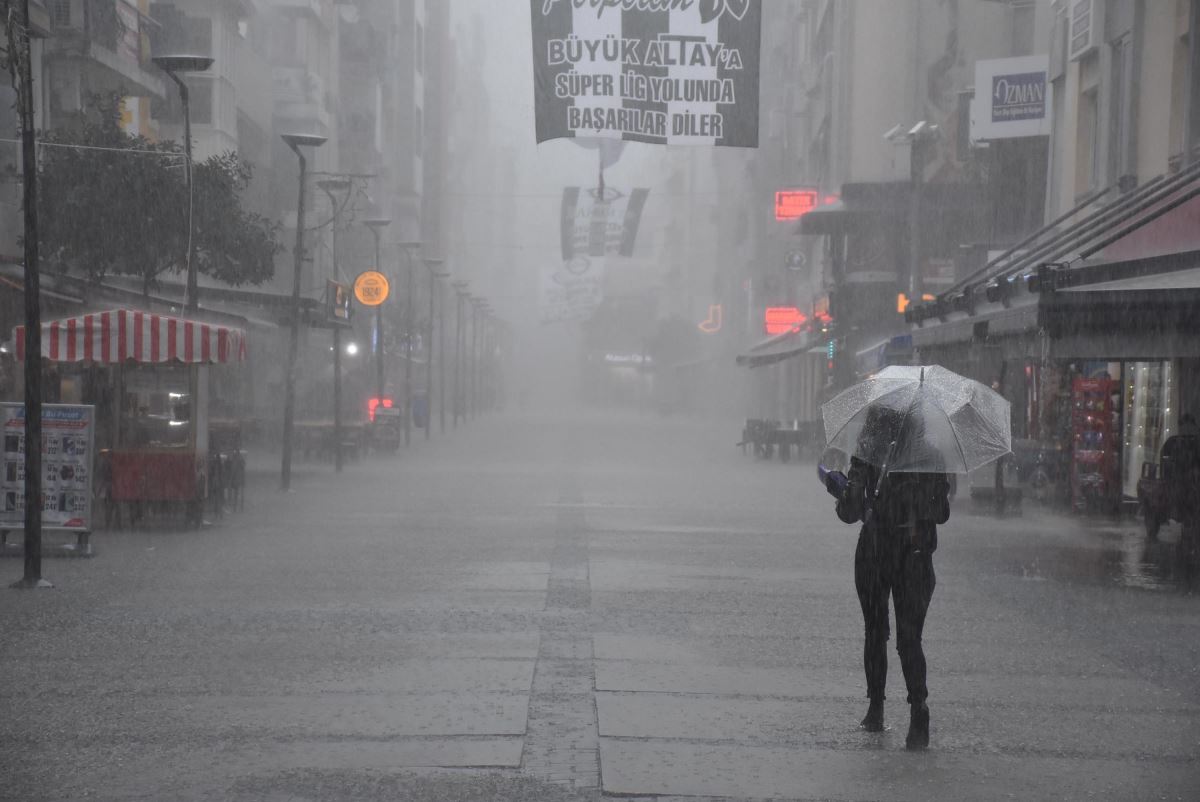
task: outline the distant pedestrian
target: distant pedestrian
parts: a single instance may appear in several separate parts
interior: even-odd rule
[[[871,732],[883,731],[889,628],[889,597],[894,601],[898,651],[907,688],[911,719],[905,745],[911,749],[923,749],[929,745],[929,710],[927,705],[926,662],[922,646],[923,625],[936,583],[932,557],[937,545],[936,526],[948,520],[950,483],[945,473],[884,473],[889,455],[902,435],[907,441],[924,436],[921,420],[881,406],[873,406],[867,413],[856,453],[871,460],[854,456],[847,474],[828,473],[825,486],[837,500],[837,514],[844,523],[862,522],[854,563],[855,584],[865,623],[864,661],[869,707],[860,727]]]

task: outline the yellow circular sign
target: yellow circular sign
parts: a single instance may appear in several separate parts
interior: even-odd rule
[[[368,307],[379,306],[386,300],[389,294],[389,283],[387,279],[382,273],[375,271],[365,271],[357,276],[354,285],[355,296],[359,302]]]

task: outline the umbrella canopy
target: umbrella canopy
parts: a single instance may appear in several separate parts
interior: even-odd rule
[[[821,407],[828,448],[849,457],[856,457],[890,472],[928,472],[967,473],[1011,453],[1010,403],[992,389],[937,365],[933,366],[890,366],[866,381],[848,388]]]
[[[122,309],[88,314],[73,318],[43,322],[41,326],[41,355],[49,360],[61,362],[93,362],[113,364],[131,360],[143,363],[222,363],[246,360],[246,335],[241,329],[140,311]],[[17,358],[23,360],[25,349],[25,326],[19,326],[14,330]]]

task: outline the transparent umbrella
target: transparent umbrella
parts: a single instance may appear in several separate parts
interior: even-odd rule
[[[981,383],[936,366],[891,366],[867,380],[845,390],[821,407],[828,449],[844,458],[855,457],[891,472],[925,472],[968,473],[1010,453],[1011,443],[1010,402]]]

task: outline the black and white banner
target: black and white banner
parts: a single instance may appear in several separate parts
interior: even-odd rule
[[[632,257],[642,214],[649,192],[646,188],[637,188],[628,193],[606,185],[602,199],[597,188],[566,187],[563,194],[560,225],[562,258],[565,262],[580,254],[596,257],[611,255]]]
[[[580,254],[557,265],[547,264],[542,267],[539,304],[541,323],[551,323],[586,320],[591,317],[604,300],[605,261],[603,257],[594,258]]]
[[[761,0],[531,0],[535,86],[536,140],[540,142],[556,138],[595,137],[652,143],[758,147]]]

